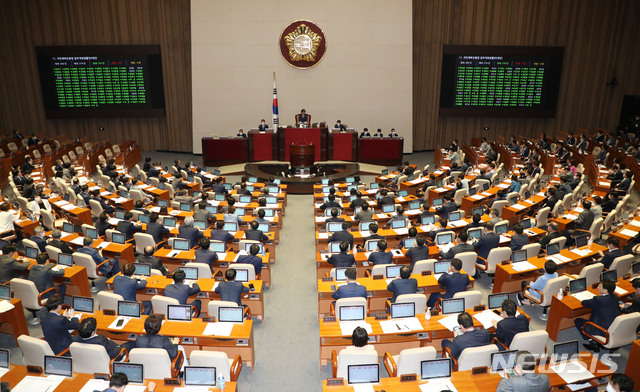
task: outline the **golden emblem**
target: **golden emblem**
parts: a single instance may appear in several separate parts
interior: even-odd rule
[[[320,47],[322,41],[322,37],[316,33],[312,31],[309,27],[304,24],[300,24],[295,30],[285,36],[284,40],[288,48],[291,61],[305,61],[312,62],[316,60],[318,48]]]

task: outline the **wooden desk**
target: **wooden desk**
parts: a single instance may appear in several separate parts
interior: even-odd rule
[[[619,239],[620,244],[620,248],[627,246],[631,242],[638,236],[640,229],[640,217],[635,217],[628,221],[620,227],[611,231],[608,235]],[[631,232],[635,232],[636,234],[632,236],[627,234],[631,234]],[[622,230],[629,230],[624,233],[622,233]]]
[[[182,343],[188,357],[193,350],[203,350],[224,351],[231,358],[238,354],[242,357],[244,363],[253,369],[254,363],[254,342],[252,330],[253,320],[246,320],[241,324],[234,324],[232,331],[230,336],[202,335],[206,324],[201,318],[193,319],[190,323],[177,321],[165,321],[160,332],[163,336],[181,337],[180,345]],[[99,311],[93,314],[97,321],[98,333],[103,334],[109,338],[120,343],[134,340],[140,335],[144,334],[144,322],[147,316],[132,319],[121,329],[108,329],[109,325],[116,320],[118,316],[107,316]]]
[[[510,226],[514,225],[523,219],[528,215],[533,215],[533,212],[537,211],[546,201],[546,197],[536,194],[526,200],[519,202],[514,205],[510,206],[505,206],[502,210],[502,216],[501,216],[503,220],[508,220]]]
[[[630,352],[628,357],[627,364],[625,371],[625,374],[633,379],[636,390],[638,385],[640,385],[640,373],[638,370],[638,365],[640,362],[640,339],[634,341],[631,346]]]
[[[86,267],[75,265],[64,269],[64,276],[54,278],[54,281],[58,284],[65,283],[67,287],[66,296],[72,296],[74,295],[79,296],[91,297],[91,293]],[[36,265],[36,260],[24,257],[21,261],[25,260],[29,262],[31,266]],[[25,278],[26,280],[29,272],[25,272]]]
[[[134,250],[132,243],[118,244],[110,241],[107,246],[102,248],[102,252],[105,257],[111,258],[111,257],[119,259],[121,262],[126,261],[126,263],[131,263],[135,262]],[[77,244],[81,241],[77,238],[84,237],[77,233],[72,233],[61,238],[61,240],[67,243],[73,248],[80,248],[82,245]],[[93,248],[97,250],[102,242],[109,242],[104,239],[98,238],[93,241]],[[51,232],[48,232],[47,235],[50,236]]]
[[[49,199],[52,209],[54,209],[59,216],[63,216],[70,220],[75,225],[80,226],[84,224],[92,225],[93,223],[90,209],[86,208],[81,208],[67,202],[58,197]],[[67,209],[61,208],[66,205],[70,205],[74,207]]]
[[[16,345],[18,344],[17,339],[20,335],[29,335],[29,332],[21,300],[13,297],[10,301],[14,308],[3,313],[0,313],[0,332],[13,335]]]

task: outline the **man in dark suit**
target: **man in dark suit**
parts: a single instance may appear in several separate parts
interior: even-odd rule
[[[260,246],[257,244],[252,244],[249,249],[249,255],[242,255],[237,258],[237,263],[250,264],[254,266],[255,274],[259,275],[261,272],[263,261],[262,257],[258,256],[258,254],[260,251]]]
[[[341,120],[337,120],[336,124],[334,125],[334,129],[339,129],[341,133],[342,132],[346,132],[346,126],[341,123]]]
[[[521,314],[516,317],[517,307],[516,303],[513,300],[507,299],[502,304],[502,310],[501,314],[502,320],[498,321],[492,319],[492,324],[496,330],[496,334],[495,335],[498,341],[509,347],[515,335],[521,332],[529,332],[529,321],[525,315]],[[497,345],[500,350],[503,350],[502,346]]]
[[[362,132],[361,132],[359,137],[361,138],[366,137],[371,137],[371,135],[369,131],[368,132],[368,128],[364,128]]]
[[[200,239],[204,236],[202,232],[197,228],[192,226],[194,221],[193,216],[187,216],[184,220],[184,224],[180,226],[178,230],[179,231],[178,238],[189,239],[189,247],[194,248],[197,244]]]
[[[605,254],[601,251],[598,252],[601,257],[602,258],[598,261],[603,264],[605,269],[609,269],[616,258],[626,255],[623,251],[619,249],[619,239],[615,237],[611,236],[607,239],[606,245],[607,243],[608,253]]]
[[[142,230],[141,226],[132,222],[133,214],[129,211],[124,214],[124,219],[117,223],[116,230],[126,235],[126,241],[132,240],[134,233],[138,232]]]
[[[387,285],[387,290],[393,293],[391,300],[390,298],[391,303],[395,303],[396,300],[399,295],[408,294],[414,294],[417,292],[418,286],[417,280],[415,278],[411,278],[411,271],[410,267],[405,265],[400,270],[400,274],[399,278],[394,279]]]
[[[583,211],[580,212],[578,218],[574,222],[574,230],[583,230],[587,231],[591,228],[594,218],[593,212],[591,210],[591,202],[585,199],[582,203],[583,207]]]
[[[162,263],[161,259],[154,257],[153,256],[155,250],[153,246],[149,245],[143,249],[144,254],[138,255],[137,262],[142,263],[146,263],[151,264],[151,268],[154,269],[159,270],[163,275],[167,275],[168,271],[166,267]]]
[[[222,301],[228,301],[237,303],[238,306],[243,306],[241,299],[242,293],[250,293],[250,288],[243,285],[243,283],[235,281],[237,270],[230,268],[225,271],[225,282],[219,282],[218,286],[215,288],[215,292],[219,293]]]
[[[417,261],[429,259],[429,248],[425,245],[426,241],[425,236],[421,234],[416,236],[416,246],[408,250],[404,255],[411,259],[410,270],[412,271]]]
[[[66,288],[65,284],[58,285],[54,285],[54,277],[60,277],[64,276],[64,268],[57,271],[53,270],[55,264],[47,264],[48,256],[46,253],[41,253],[37,255],[36,260],[37,264],[32,266],[30,269],[28,279],[33,281],[39,293],[43,293],[44,291],[55,287],[60,297],[65,299]],[[42,298],[47,298],[52,296],[56,293],[54,291],[50,291],[42,296]]]
[[[374,222],[369,224],[369,229],[370,235],[364,238],[364,240],[363,244],[370,240],[381,240],[385,239],[385,237],[381,235],[377,234],[379,227],[377,223]]]
[[[325,229],[327,225],[327,223],[332,222],[345,222],[345,219],[338,216],[339,212],[340,212],[339,208],[334,207],[330,209],[331,216],[325,220],[321,228]]]
[[[547,200],[545,206],[545,207],[549,207],[552,211],[556,204],[559,200],[557,196],[556,195],[556,189],[552,187],[549,187],[547,191]]]
[[[428,307],[433,307],[439,299],[448,299],[453,297],[458,292],[466,291],[467,287],[470,283],[469,275],[460,273],[462,269],[462,260],[455,258],[452,261],[447,273],[443,273],[438,280],[438,284],[445,287],[445,294],[435,292],[430,295],[427,304]]]
[[[103,211],[107,212],[109,214],[113,214],[114,212],[114,208],[106,203],[100,196],[100,191],[99,189],[95,189],[90,193],[91,195],[90,200],[93,200],[97,202],[102,207]],[[89,203],[87,203],[88,205],[86,206],[90,207]]]
[[[614,164],[611,169],[611,171],[607,176],[606,178],[611,181],[611,187],[614,188],[622,181],[624,176],[622,172],[617,164]]]
[[[327,198],[329,200],[328,201],[321,204],[319,208],[323,210],[323,211],[328,208],[336,208],[340,209],[341,207],[340,203],[336,201],[336,196],[333,194],[329,194]]]
[[[76,252],[86,254],[92,257],[97,267],[99,264],[98,271],[108,278],[116,274],[121,270],[119,265],[119,261],[114,258],[108,260],[111,262],[101,264],[108,259],[103,256],[99,251],[93,248],[93,238],[89,237],[84,237],[83,242],[83,247],[79,248]]]
[[[29,239],[34,242],[38,245],[40,252],[46,252],[46,247],[47,243],[45,237],[45,231],[43,227],[42,226],[38,226],[34,228],[34,235]]]
[[[256,221],[254,220],[249,223],[250,229],[245,231],[245,237],[247,240],[251,240],[264,242],[268,240],[268,236],[263,233],[263,231],[258,229],[259,225],[260,224]]]
[[[55,295],[48,299],[45,307],[38,311],[41,326],[45,341],[49,344],[54,354],[58,355],[68,348],[72,341],[69,331],[77,330],[79,324],[78,318],[73,317],[75,313],[72,309],[68,309],[66,317],[63,315],[62,308],[63,300],[59,296]],[[68,352],[64,355],[69,356]]]
[[[203,263],[209,265],[212,273],[214,272],[215,263],[218,259],[216,252],[210,251],[210,240],[206,237],[202,237],[198,243],[200,248],[195,250],[195,262],[199,263]]]
[[[69,254],[73,254],[73,251],[65,241],[64,243],[61,239],[62,234],[61,230],[57,229],[54,229],[51,233],[51,235],[52,239],[48,242],[48,245],[50,245],[59,249],[62,253]]]
[[[368,260],[370,262],[374,265],[389,264],[393,264],[393,257],[391,253],[386,251],[387,247],[387,243],[386,240],[379,240],[378,242],[377,251],[373,252],[369,255]]]
[[[268,128],[268,124],[266,124],[265,119],[261,119],[261,123],[259,125],[258,130],[261,132],[265,132]]]
[[[21,277],[20,272],[28,269],[30,264],[28,260],[21,263],[15,259],[16,253],[16,249],[15,245],[9,243],[2,248],[2,255],[0,255],[0,283],[7,282],[16,277]]]
[[[523,228],[519,223],[514,226],[515,235],[511,236],[510,247],[512,251],[521,250],[523,246],[529,244],[529,237],[523,233]]]
[[[327,261],[334,267],[351,267],[355,266],[355,258],[353,254],[347,253],[349,249],[349,241],[342,241],[339,246],[340,248],[340,253],[331,255]]]
[[[222,183],[223,178],[222,177],[218,177],[212,185],[211,191],[215,193],[222,193],[226,195],[228,191],[224,186],[223,181]]]
[[[122,348],[121,346],[104,336],[96,334],[97,322],[94,317],[83,318],[78,329],[78,335],[72,336],[72,342],[75,342],[87,344],[96,344],[104,347],[111,360],[118,357]]]
[[[446,202],[445,204],[444,204],[440,207],[436,209],[436,211],[442,218],[447,219],[450,212],[452,212],[458,209],[458,207],[454,200],[453,195],[453,193],[450,193],[445,196]]]
[[[587,140],[586,135],[582,134],[576,146],[576,147],[580,152],[580,150],[585,151],[587,150],[589,144]]]
[[[543,251],[552,239],[558,238],[564,235],[563,233],[559,231],[559,227],[557,223],[556,222],[552,222],[548,224],[548,234],[539,241],[542,250],[543,248]]]
[[[581,301],[583,307],[591,309],[591,315],[589,321],[606,330],[612,323],[617,316],[622,313],[618,304],[618,298],[615,293],[616,281],[604,280],[599,283],[598,288],[598,295],[590,299]],[[574,321],[575,326],[587,343],[583,344],[586,349],[594,351],[598,351],[600,345],[592,340],[583,333],[582,329],[588,321],[583,318],[579,318]],[[585,331],[593,335],[601,333],[596,327],[586,326]]]
[[[463,312],[458,315],[457,319],[459,326],[459,330],[462,334],[455,336],[453,340],[443,339],[442,344],[443,349],[449,348],[451,356],[457,359],[465,348],[482,346],[490,344],[490,333],[485,329],[475,329],[473,326],[473,318],[469,313]],[[454,329],[454,335],[457,333]]]
[[[234,237],[232,234],[225,230],[224,231],[224,226],[225,222],[223,221],[217,221],[216,224],[216,228],[215,230],[211,230],[210,234],[211,240],[220,241],[226,243],[232,241],[233,241]]]
[[[350,206],[352,209],[358,206],[362,206],[364,204],[368,204],[368,202],[364,199],[362,197],[362,192],[358,191],[355,194],[356,198],[350,203]]]
[[[139,280],[132,277],[135,271],[135,264],[125,264],[122,269],[122,274],[114,276],[113,285],[113,292],[122,296],[125,301],[137,301],[136,297],[137,291],[145,288],[147,284],[147,280]],[[152,313],[152,303],[149,301],[142,301],[144,308],[143,314],[147,315]]]
[[[386,189],[382,189],[380,192],[380,198],[378,202],[382,207],[382,205],[391,204],[395,204],[395,200],[392,196],[388,195],[388,191]]]
[[[348,231],[351,227],[351,224],[348,222],[342,222],[342,231],[335,232],[328,237],[328,242],[333,242],[337,241],[340,242],[347,241],[352,249],[353,247],[354,239],[352,234]]]
[[[166,286],[164,292],[164,296],[174,298],[178,300],[180,304],[193,306],[196,310],[196,314],[200,315],[201,307],[201,300],[196,299],[190,303],[187,303],[187,298],[200,292],[200,288],[196,281],[190,286],[184,284],[184,282],[186,275],[184,271],[180,270],[176,270],[173,274],[174,283]]]
[[[440,256],[444,259],[453,259],[457,254],[465,252],[473,252],[475,249],[473,245],[467,243],[468,238],[468,234],[464,231],[458,232],[458,244],[452,247],[446,252],[440,251]]]
[[[331,296],[336,300],[343,298],[349,298],[358,297],[367,298],[367,292],[366,287],[358,284],[357,281],[357,272],[356,268],[349,268],[345,271],[345,275],[347,284],[339,286]]]
[[[496,248],[499,246],[500,239],[499,235],[493,232],[493,225],[490,221],[485,223],[484,228],[484,234],[475,242],[474,247],[478,253],[478,257],[477,262],[480,264],[486,264],[486,260],[488,256],[491,249]]]
[[[618,195],[623,196],[628,192],[633,178],[633,172],[629,171],[627,171],[624,175],[624,177],[622,181],[618,183],[615,187],[615,191],[617,191]]]
[[[573,134],[573,132],[568,132],[568,137],[567,135],[566,143],[569,145],[574,145],[576,143],[576,139]]]

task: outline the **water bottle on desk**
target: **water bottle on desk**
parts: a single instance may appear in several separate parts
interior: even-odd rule
[[[218,389],[223,391],[225,387],[226,382],[224,376],[219,376],[218,379]]]
[[[431,316],[431,312],[429,306],[426,310],[425,315],[425,320],[430,320]]]
[[[563,289],[559,289],[558,295],[558,299],[561,300],[563,299]]]

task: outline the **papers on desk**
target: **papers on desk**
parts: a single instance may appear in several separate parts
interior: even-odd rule
[[[495,187],[502,189],[505,189],[510,187],[510,185],[504,184],[500,184]]]
[[[365,254],[364,252],[365,256],[367,259],[368,260],[372,252],[365,252]]]
[[[632,220],[628,223],[631,225],[636,227],[640,227],[640,220]]]
[[[413,180],[407,181],[410,183],[416,185],[414,184],[418,184],[425,181],[422,179],[415,179]]]
[[[488,309],[478,313],[474,314],[473,317],[483,325],[484,329],[488,329],[493,326],[492,322],[493,320],[498,321],[502,320],[502,317],[493,312],[493,310]]]
[[[511,240],[511,238],[510,237],[503,234],[501,234],[500,237],[500,243],[506,242],[510,242]]]
[[[533,231],[529,229],[527,229],[523,230],[524,233],[529,236],[536,236],[537,234]]]
[[[104,241],[100,243],[97,247],[99,249],[103,249],[110,245],[112,243],[108,241]]]
[[[381,320],[380,325],[384,333],[388,334],[393,333],[409,332],[412,331],[422,330],[423,328],[420,322],[417,317],[412,317],[408,318],[401,318],[382,321]]]
[[[378,213],[380,214],[375,214],[375,218],[377,219],[381,219],[388,218],[387,214],[383,213]]]
[[[571,258],[559,254],[555,254],[555,255],[549,257],[551,258],[559,264],[567,263],[567,262],[571,261]]]
[[[321,259],[325,261],[326,261],[330,258],[331,254],[329,253],[321,253]]]
[[[118,197],[111,200],[116,203],[123,203],[127,201],[128,201],[128,199],[123,197]]]
[[[66,211],[70,211],[76,208],[78,208],[73,204],[67,204],[60,207],[60,208]]]
[[[370,231],[361,231],[359,232],[362,237],[365,238],[371,235]]]
[[[512,263],[511,265],[514,271],[519,272],[525,271],[528,270],[536,269],[535,265],[534,265],[527,261],[522,261],[520,262]]]
[[[170,210],[169,215],[174,216],[176,216],[180,214],[181,212],[182,211],[178,210],[175,209],[171,211]]]
[[[57,265],[51,268],[53,269],[51,270],[58,271],[62,269],[63,271],[64,269],[69,267],[70,266],[62,265]]]
[[[545,197],[545,193],[541,192],[536,193],[537,196]]]
[[[578,215],[571,214],[567,214],[567,215],[562,216],[562,218],[567,219],[572,221],[578,218]]]
[[[622,296],[627,294],[628,292],[628,291],[623,289],[620,287],[616,287],[615,292],[617,295]]]
[[[472,198],[470,199],[477,200],[481,200],[483,199],[483,195],[481,194],[476,194],[468,197]]]
[[[353,330],[358,327],[363,327],[370,335],[372,332],[372,326],[364,320],[358,321],[341,321],[339,322],[341,330],[341,334],[344,336],[350,336],[353,334]]]
[[[485,197],[489,197],[493,195],[492,194],[488,192],[484,191],[485,192],[482,192],[479,194]]]
[[[567,384],[574,383],[584,380],[593,378],[595,376],[590,372],[579,362],[574,360],[574,361],[563,362],[549,368],[557,373]]]
[[[58,200],[60,201],[53,202],[53,204],[59,207],[61,207],[62,206],[70,203],[65,200]]]
[[[391,252],[393,257],[402,257],[403,255],[402,251],[401,251],[398,249],[392,249]]]
[[[80,236],[76,237],[78,238],[73,239],[70,243],[81,246],[83,246],[83,243],[84,237]]]
[[[534,201],[532,200],[526,199],[528,200],[525,200],[522,202],[532,205],[534,204]]]
[[[571,250],[570,251],[580,256],[584,256],[582,257],[589,255],[591,252],[591,250],[587,249],[580,249],[576,248]]]
[[[579,213],[585,210],[581,207],[577,206],[574,209],[574,211]]]
[[[526,208],[528,207],[520,204],[515,204],[511,206],[513,208],[517,210],[521,210]]]
[[[450,331],[453,332],[454,328],[458,326],[458,320],[457,322],[458,313],[454,314],[452,314],[438,320],[439,323],[445,327]]]
[[[66,377],[56,376],[51,375],[46,377],[28,376],[24,377],[11,391],[18,392],[48,391],[54,391]]]
[[[179,255],[183,251],[177,250],[171,250],[167,255],[167,257],[175,257]],[[235,262],[235,259],[234,260]]]
[[[456,246],[452,243],[447,243],[449,244],[442,245],[438,245],[439,250],[443,252],[443,253],[447,253],[453,246]]]
[[[131,317],[122,316],[118,316],[108,327],[108,329],[114,329],[119,330],[123,329],[131,318]],[[124,322],[119,326],[115,325],[120,321],[118,320],[124,320]]]
[[[591,384],[588,382],[584,382],[586,383],[578,383],[568,384],[566,385],[571,391],[579,390],[591,387]]]
[[[439,187],[441,188],[436,188],[435,191],[438,192],[447,192],[448,190],[448,189],[444,187]]]
[[[14,309],[14,305],[13,305],[7,300],[1,300],[0,303],[0,313],[3,313],[8,311]]]
[[[207,323],[201,335],[229,336],[230,336],[233,328],[234,323],[226,322],[217,322],[213,323]]]
[[[112,193],[108,191],[104,191],[99,194],[102,196],[108,196],[112,195]]]
[[[318,233],[318,238],[321,239],[328,239],[329,236],[328,233]]]
[[[571,295],[578,300],[581,301],[592,299],[594,296],[595,298],[595,294],[591,292],[585,290],[585,291],[580,292],[572,294]]]
[[[619,232],[619,234],[620,234],[631,237],[634,237],[638,235],[638,233],[639,232],[628,229],[624,229]]]
[[[116,226],[122,220],[117,218],[113,217],[115,218],[109,218],[107,222],[111,225]]]
[[[6,368],[0,368],[0,378],[4,376],[10,369]]]
[[[424,225],[420,226],[420,229],[424,232],[430,232],[434,230],[435,228],[436,227],[432,224],[427,224],[429,225]]]
[[[316,223],[320,223],[325,221],[325,220],[329,218],[327,217],[324,216],[320,217],[316,217],[315,220]]]
[[[162,208],[155,206],[157,207],[151,207],[149,210],[152,212],[159,213],[161,209]]]
[[[399,235],[407,235],[408,233],[408,228],[404,227],[406,228],[403,228],[393,229],[396,234]]]
[[[599,181],[599,185],[604,186],[610,186],[611,184],[610,182],[604,181]]]
[[[89,187],[88,190],[91,191],[98,189],[99,191],[100,187],[101,186],[91,186],[93,187]]]
[[[433,275],[437,282],[443,274],[444,273],[438,273],[440,274],[435,274]]]
[[[447,391],[457,392],[457,390],[452,383],[450,379],[446,378],[444,379],[433,379],[423,384],[419,385],[421,392],[437,392],[444,391],[449,390]]]
[[[467,222],[461,219],[460,220],[452,221],[448,222],[449,224],[455,228],[462,227],[467,225]]]
[[[397,196],[396,201],[402,202],[406,201],[404,197],[398,197]]]

